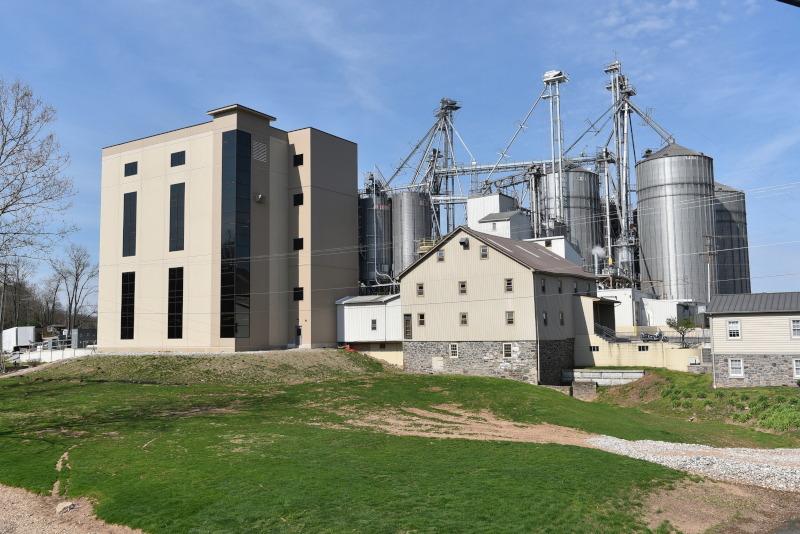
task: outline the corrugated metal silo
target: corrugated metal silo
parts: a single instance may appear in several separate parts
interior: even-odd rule
[[[430,238],[432,234],[431,207],[427,196],[423,193],[406,191],[394,194],[391,198],[392,208],[392,228],[394,272],[395,276],[418,259],[418,248],[420,239]]]
[[[673,143],[636,164],[638,230],[640,242],[640,270],[642,280],[662,280],[665,299],[687,299],[707,301],[707,265],[706,260],[707,236],[712,236],[714,231],[713,197],[714,193],[713,159],[702,154]]]
[[[366,283],[373,282],[385,283],[389,281],[392,274],[392,214],[390,200],[383,192],[372,195],[362,195],[359,199],[359,242],[360,246],[359,265],[359,280]]]
[[[716,182],[714,189],[715,193],[715,211],[717,282],[716,293],[723,294],[751,293],[745,197],[744,192]]]

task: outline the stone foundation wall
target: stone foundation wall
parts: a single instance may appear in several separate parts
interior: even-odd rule
[[[574,338],[570,339],[546,341],[540,341],[541,360],[540,371],[541,372],[540,383],[550,385],[562,385],[562,369],[574,369]]]
[[[711,366],[703,365],[688,365],[687,368],[687,372],[695,374],[710,374],[712,371]]]
[[[458,342],[458,358],[451,358],[449,352],[450,342],[422,342],[408,341],[403,343],[403,367],[405,372],[437,374],[455,374],[499,377],[537,384],[537,354],[535,341],[526,341],[512,342],[512,358],[503,358],[503,342],[494,341],[482,342]]]
[[[753,355],[713,354],[714,364],[716,368],[716,382],[718,387],[750,387],[795,385],[798,379],[793,377],[793,359],[800,359],[800,354],[773,354]],[[729,377],[729,362],[730,358],[741,358],[743,362],[744,377]]]

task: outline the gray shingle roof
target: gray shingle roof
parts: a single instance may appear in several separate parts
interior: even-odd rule
[[[518,213],[522,213],[518,210],[502,212],[490,214],[479,220],[480,223],[486,222],[499,221],[503,221],[508,220]]]
[[[800,311],[800,292],[787,292],[785,293],[759,293],[741,294],[721,295],[713,296],[706,310],[707,313],[744,313],[767,312]]]

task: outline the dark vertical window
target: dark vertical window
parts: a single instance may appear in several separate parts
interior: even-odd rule
[[[135,175],[139,174],[138,173],[138,162],[129,162],[131,163],[126,163],[124,167],[124,175],[125,177]]]
[[[180,251],[184,250],[184,223],[185,189],[185,183],[180,183],[170,185],[170,232],[169,251]]]
[[[127,340],[134,339],[134,311],[135,283],[135,272],[124,272],[122,275],[121,298],[121,324],[120,339]]]
[[[303,205],[304,201],[304,198],[302,193],[298,194],[294,194],[293,199],[294,206],[299,206]]]
[[[297,238],[293,239],[293,249],[296,251],[303,250],[303,238]]]
[[[296,301],[303,301],[304,299],[304,288],[302,287],[295,287],[293,290],[293,300]]]
[[[180,166],[185,164],[185,150],[180,152],[172,153],[171,156],[171,167]]]
[[[178,267],[168,269],[168,339],[182,339],[183,299],[183,267]]]
[[[304,159],[303,154],[297,154],[293,156],[293,166],[297,167],[298,166],[302,166],[304,163]]]
[[[220,338],[250,338],[250,234],[251,134],[237,130],[232,130],[222,133],[222,217],[221,240],[221,285]]]
[[[133,192],[124,194],[123,241],[123,257],[136,256],[136,226],[137,204],[137,192]]]

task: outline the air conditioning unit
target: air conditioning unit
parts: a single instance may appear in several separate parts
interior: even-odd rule
[[[690,356],[689,359],[689,364],[692,365],[699,365],[700,363],[700,358],[696,356]]]

